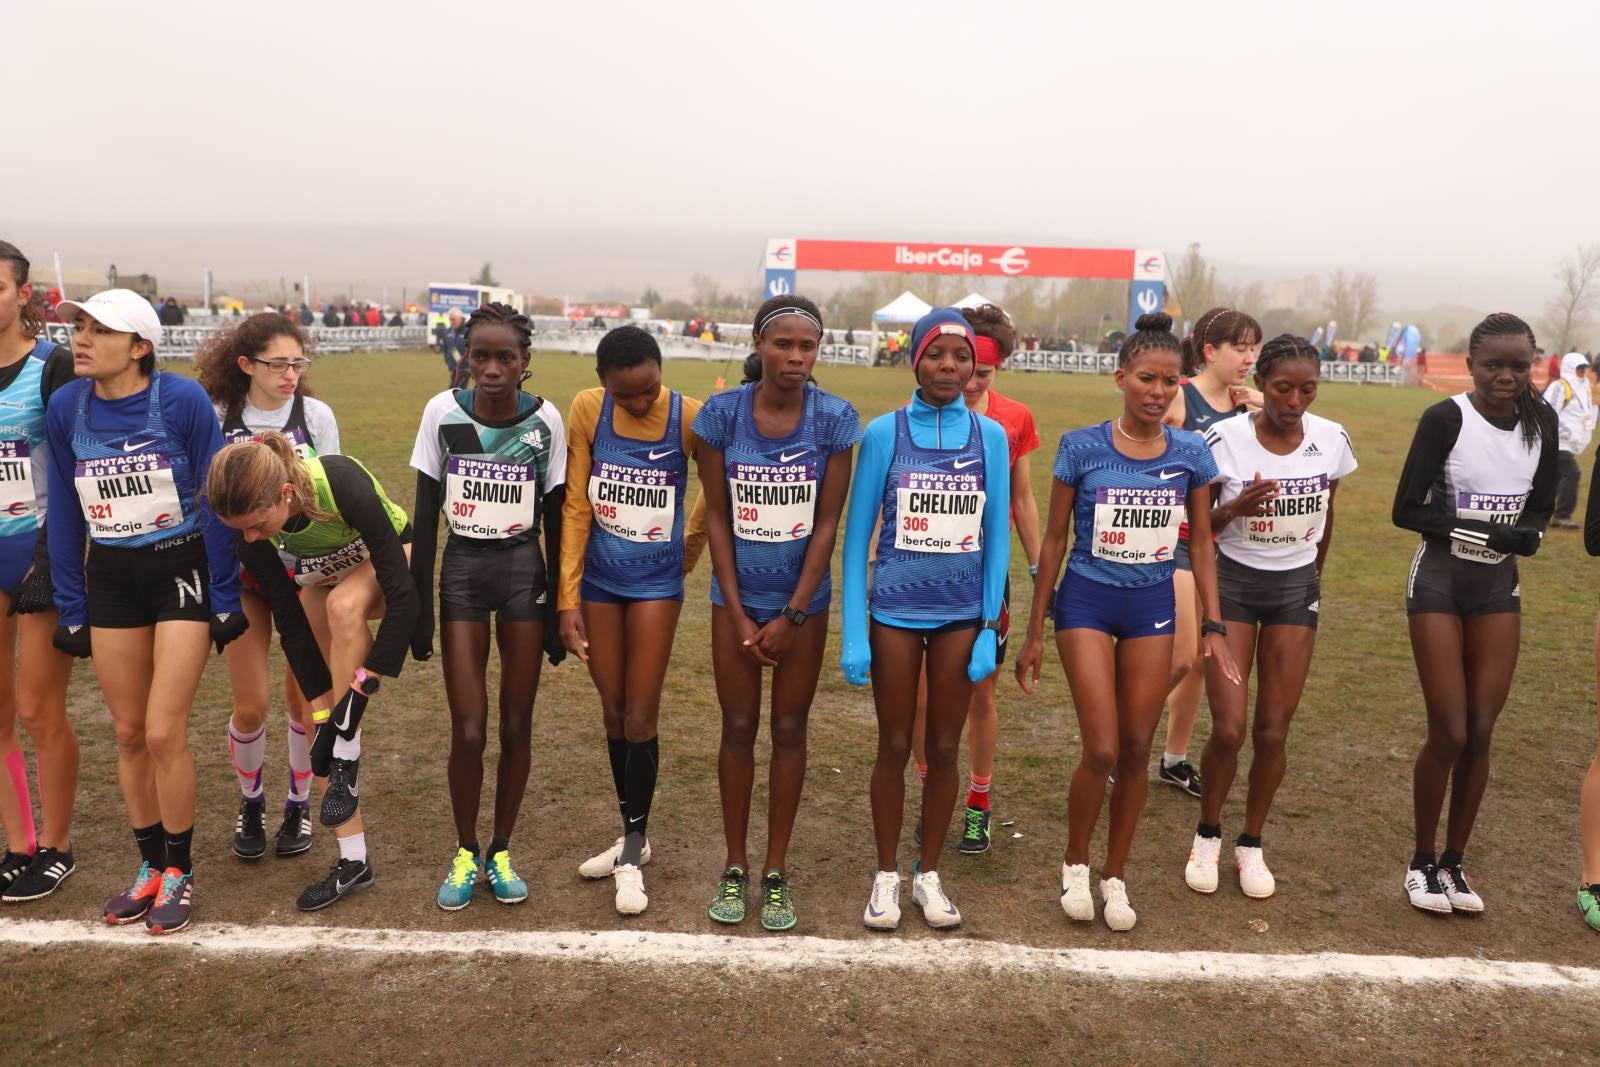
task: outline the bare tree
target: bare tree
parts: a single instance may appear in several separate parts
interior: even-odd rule
[[[1215,305],[1217,282],[1215,268],[1209,265],[1200,251],[1200,246],[1198,242],[1189,244],[1183,257],[1173,267],[1173,285],[1185,315],[1193,320]]]
[[[1334,272],[1328,279],[1326,305],[1330,317],[1337,321],[1340,335],[1353,339],[1359,338],[1366,325],[1374,319],[1378,298],[1378,286],[1376,277],[1369,273],[1347,273],[1342,269]]]
[[[1563,260],[1554,276],[1558,284],[1557,295],[1546,304],[1545,332],[1557,336],[1555,352],[1570,351],[1585,338],[1591,325],[1590,316],[1600,299],[1600,244],[1579,245],[1572,257]]]

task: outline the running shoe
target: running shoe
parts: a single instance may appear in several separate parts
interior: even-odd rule
[[[578,869],[580,876],[586,879],[597,880],[612,877],[616,869],[624,844],[624,839],[620,836],[613,846],[583,862]],[[642,850],[639,867],[648,864],[652,857],[650,844],[647,839]]]
[[[1420,869],[1408,867],[1403,884],[1411,904],[1418,909],[1434,913],[1449,914],[1453,909],[1451,903],[1442,886],[1438,866],[1429,864]]]
[[[469,849],[459,847],[452,860],[451,868],[438,891],[436,899],[439,907],[447,911],[456,911],[465,908],[471,901],[474,886],[483,868],[482,861]]]
[[[345,760],[335,757],[331,762],[326,789],[321,802],[320,820],[323,825],[336,828],[349,821],[356,814],[359,804],[359,793],[358,782],[360,767],[360,759]]]
[[[1600,932],[1600,883],[1579,887],[1577,894],[1577,899],[1580,912],[1588,926],[1595,931]]]
[[[1275,894],[1275,879],[1265,862],[1262,848],[1236,845],[1234,852],[1241,891],[1248,897],[1259,900],[1268,899]]]
[[[1135,926],[1137,917],[1134,909],[1130,905],[1125,884],[1120,878],[1101,879],[1100,889],[1103,906],[1103,916],[1107,925],[1111,930],[1121,932],[1129,931]]]
[[[987,809],[980,809],[969,807],[965,809],[965,822],[963,835],[959,845],[959,850],[962,854],[975,855],[987,852],[991,845],[991,811]]]
[[[142,862],[130,889],[108,901],[104,910],[105,922],[119,925],[131,923],[143,918],[153,905],[160,891],[162,879],[160,874],[146,862]]]
[[[1186,759],[1168,768],[1163,762],[1158,769],[1158,780],[1187,792],[1192,797],[1197,798],[1201,797],[1201,784],[1199,772]]]
[[[1484,901],[1471,887],[1470,882],[1460,863],[1447,867],[1442,866],[1438,868],[1439,883],[1446,896],[1453,911],[1469,913],[1481,913],[1484,909]]]
[[[275,836],[275,852],[278,857],[287,858],[307,852],[312,847],[313,822],[309,816],[309,803],[286,803],[282,822]]]
[[[864,917],[864,925],[871,930],[896,930],[900,916],[899,898],[900,886],[898,870],[886,871],[881,870],[876,872],[871,893]]]
[[[1094,915],[1094,904],[1090,889],[1089,869],[1087,864],[1070,865],[1063,862],[1062,869],[1062,886],[1061,905],[1067,916],[1074,921],[1092,922]]]
[[[624,915],[634,915],[642,913],[648,905],[648,898],[645,892],[642,873],[637,865],[623,864],[615,868],[613,876],[615,891],[615,906],[618,913]]]
[[[960,925],[962,916],[942,888],[937,871],[923,872],[916,868],[913,877],[913,903],[922,911],[925,920],[932,929],[949,929]]]
[[[267,845],[264,821],[264,800],[242,799],[236,818],[236,825],[232,848],[234,854],[240,859],[249,860],[259,859],[265,854]]]
[[[324,879],[307,887],[298,898],[296,903],[299,910],[307,912],[318,911],[335,903],[346,895],[370,888],[374,882],[373,869],[367,860],[352,860],[340,858]]]
[[[60,883],[74,872],[75,864],[72,852],[43,847],[38,850],[28,868],[0,894],[0,900],[9,903],[24,902],[43,898],[53,893]]]
[[[0,861],[0,890],[9,887],[29,866],[34,858],[32,854],[13,852],[8,850]]]
[[[714,921],[725,924],[739,924],[746,918],[746,895],[749,879],[745,868],[733,864],[725,870],[719,880],[713,901],[708,909],[708,915]]]
[[[790,888],[785,876],[779,871],[768,871],[763,877],[761,883],[761,925],[766,931],[781,932],[793,929],[798,922]]]
[[[193,901],[193,872],[184,872],[175,867],[169,867],[162,873],[159,894],[145,916],[147,932],[153,935],[164,935],[183,930],[189,923],[192,915]]]
[[[489,858],[485,865],[485,873],[497,902],[504,905],[512,905],[526,901],[528,894],[527,885],[511,866],[508,850],[503,849]]]
[[[1222,842],[1220,837],[1206,837],[1196,834],[1192,842],[1191,851],[1184,873],[1186,885],[1196,892],[1209,895],[1217,890],[1219,878],[1219,859]]]

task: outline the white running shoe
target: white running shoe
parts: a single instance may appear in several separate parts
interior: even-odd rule
[[[1100,888],[1103,905],[1103,915],[1107,925],[1112,930],[1121,932],[1130,930],[1134,927],[1137,918],[1136,913],[1129,903],[1125,883],[1120,879],[1101,879]]]
[[[1189,858],[1185,868],[1185,881],[1189,888],[1201,894],[1214,894],[1218,885],[1218,874],[1221,837],[1206,837],[1196,834],[1193,841]]]
[[[1241,891],[1248,897],[1259,900],[1270,898],[1275,892],[1275,880],[1265,862],[1262,847],[1236,846],[1234,852]]]
[[[864,916],[864,925],[871,930],[896,930],[900,916],[899,898],[900,884],[898,870],[876,872],[871,894]]]
[[[1087,864],[1068,865],[1064,862],[1062,866],[1062,886],[1061,905],[1067,916],[1074,921],[1092,922],[1094,915],[1094,905],[1090,887],[1089,868]]]
[[[623,848],[623,838],[619,837],[613,846],[583,862],[578,869],[580,876],[586,879],[596,880],[611,877],[615,871]],[[650,863],[651,857],[651,849],[648,840],[644,844],[640,860],[640,866]]]
[[[913,877],[913,903],[922,910],[925,920],[932,929],[948,929],[961,925],[961,914],[943,890],[937,871],[919,872]]]
[[[615,897],[615,905],[618,913],[624,915],[634,915],[642,913],[648,905],[648,899],[639,867],[629,864],[617,866],[614,871]]]
[[[1471,887],[1470,882],[1461,865],[1450,867],[1438,867],[1438,881],[1453,911],[1479,913],[1484,910],[1484,901]]]
[[[1439,869],[1434,864],[1430,864],[1420,870],[1408,867],[1403,884],[1411,904],[1418,909],[1434,913],[1449,914],[1453,909],[1450,900],[1442,888]]]

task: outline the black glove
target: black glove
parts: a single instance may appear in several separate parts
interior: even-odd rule
[[[557,614],[552,607],[547,607],[545,612],[543,638],[543,648],[550,666],[557,667],[567,658],[568,652],[561,638]],[[553,606],[554,597],[552,595],[550,599]]]
[[[52,643],[60,651],[76,658],[88,658],[91,654],[90,627],[85,624],[57,626],[52,637]]]
[[[12,598],[7,614],[11,616],[44,612],[53,608],[53,586],[47,569],[35,566],[25,577]]]
[[[249,622],[243,611],[213,613],[210,620],[210,635],[219,655],[226,646],[244,634],[249,627]]]
[[[313,774],[318,777],[327,777],[332,759],[334,743],[340,737],[347,739],[353,738],[358,728],[369,698],[354,689],[347,688],[327,718],[316,723],[316,729],[310,747],[310,757]]]
[[[421,662],[429,660],[433,656],[434,621],[430,611],[427,618],[419,617],[411,639],[411,653],[414,660]]]
[[[1520,526],[1497,523],[1489,523],[1487,529],[1487,547],[1494,552],[1530,556],[1536,552],[1542,539],[1541,531],[1534,527]]]

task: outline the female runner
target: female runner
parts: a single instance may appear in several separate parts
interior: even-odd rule
[[[942,887],[936,866],[955,803],[957,755],[975,684],[993,673],[1009,553],[1009,454],[1001,424],[967,410],[963,393],[973,372],[976,339],[971,325],[953,307],[932,310],[915,324],[911,350],[917,388],[907,406],[874,419],[864,435],[846,523],[842,668],[849,684],[866,684],[870,671],[879,732],[870,793],[878,866],[863,922],[869,929],[895,930],[900,916],[897,850],[903,815],[905,765],[910,754],[920,676],[927,672],[927,777],[922,796],[923,835],[920,857],[913,869],[913,899],[931,928],[944,929],[960,925],[961,915]],[[867,567],[869,539],[882,516],[869,606]]]
[[[1536,553],[1554,509],[1558,446],[1555,414],[1532,387],[1535,341],[1531,328],[1515,315],[1496,312],[1477,324],[1469,338],[1467,358],[1473,389],[1430,406],[1421,416],[1393,503],[1393,524],[1423,535],[1406,582],[1410,637],[1428,718],[1427,739],[1414,766],[1415,851],[1403,881],[1411,905],[1432,913],[1481,912],[1485,906],[1464,872],[1463,857],[1488,780],[1490,743],[1495,722],[1509,693],[1520,646],[1520,586],[1516,556]],[[1451,793],[1445,852],[1435,856],[1437,829],[1447,787]]]
[[[704,496],[686,525],[684,511],[689,459],[698,444],[691,426],[701,404],[661,385],[661,350],[651,334],[631,324],[609,331],[597,346],[596,363],[600,387],[579,392],[569,409],[567,483],[586,485],[586,494],[569,494],[564,504],[562,573],[558,604],[563,646],[586,662],[599,694],[613,780],[624,830],[616,844],[580,864],[579,875],[593,879],[613,877],[617,912],[637,915],[649,905],[640,868],[650,860],[647,832],[659,761],[657,732],[662,688],[683,598],[683,576],[693,566],[705,541]]]
[[[231,533],[198,506],[205,473],[222,437],[205,391],[190,379],[154,370],[163,327],[147,300],[128,290],[111,289],[81,302],[63,301],[57,311],[72,321],[75,370],[80,380],[58,390],[47,409],[50,495],[61,504],[48,528],[50,568],[59,620],[53,639],[56,647],[72,656],[90,656],[116,731],[119,779],[142,862],[130,888],[107,903],[104,918],[117,925],[144,919],[149,932],[160,935],[184,928],[191,919],[194,887],[191,853],[195,799],[194,761],[187,739],[190,710],[211,643],[220,651],[249,625],[239,606],[238,562]],[[66,503],[75,499],[81,510],[75,517]]]
[[[417,597],[408,565],[410,527],[405,515],[361,463],[341,455],[302,459],[286,435],[270,432],[222,448],[212,465],[206,493],[220,521],[243,535],[238,555],[266,598],[300,687],[312,702],[314,731],[309,754],[313,775],[324,781],[319,821],[335,830],[341,856],[325,879],[306,888],[296,903],[302,911],[316,911],[374,883],[359,808],[360,720],[381,676],[398,676],[417,620]],[[280,552],[294,558],[293,575],[286,570]],[[368,620],[381,619],[375,640]]]
[[[1187,376],[1163,422],[1202,434],[1231,417],[1261,406],[1261,394],[1246,385],[1264,335],[1258,322],[1248,314],[1228,307],[1211,308],[1196,321],[1193,332],[1183,339],[1184,372]],[[1190,564],[1191,548],[1187,524],[1181,525],[1175,558],[1174,586],[1178,613],[1175,629],[1172,686],[1167,699],[1167,726],[1165,747],[1157,773],[1157,780],[1181,789],[1195,797],[1201,796],[1200,776],[1186,757],[1205,684],[1205,671],[1198,668],[1201,645],[1198,625],[1201,608]]]
[[[433,571],[440,512],[446,517],[447,537],[439,579],[439,612],[443,625],[443,670],[452,726],[447,770],[458,846],[435,900],[443,910],[466,908],[479,877],[486,878],[498,903],[512,905],[527,899],[527,886],[510,863],[509,846],[530,771],[532,717],[544,653],[555,666],[563,659],[546,575],[559,574],[561,511],[565,495],[566,449],[563,421],[552,403],[522,391],[531,355],[532,326],[528,318],[504,303],[479,306],[467,321],[465,357],[472,389],[439,393],[425,407],[410,464],[417,471],[416,538],[410,563],[421,603],[422,623],[413,639],[413,653],[421,660],[431,654],[433,624]],[[500,653],[499,755],[492,834],[487,850],[481,850],[477,834],[488,718],[487,668],[491,613],[495,616],[494,639]],[[541,557],[541,522],[546,542]]]
[[[213,401],[227,442],[246,440],[269,430],[284,433],[303,457],[337,454],[340,449],[337,423],[330,406],[311,395],[304,381],[311,364],[305,353],[306,335],[294,322],[276,312],[253,315],[208,343],[197,356],[198,379]],[[225,652],[235,706],[228,727],[229,750],[242,793],[233,842],[233,854],[244,860],[256,860],[266,853],[265,802],[266,715],[270,699],[267,666],[272,627],[269,606],[251,578],[243,574],[241,600],[251,628]],[[309,712],[290,669],[285,674],[288,768],[286,802],[274,846],[279,858],[308,852],[312,843],[312,822],[308,814],[311,776],[308,735]]]
[[[1163,425],[1163,418],[1179,385],[1181,351],[1167,315],[1142,315],[1120,350],[1115,381],[1124,394],[1124,410],[1117,419],[1063,434],[1056,459],[1051,501],[1026,638],[1014,672],[1025,693],[1037,684],[1043,656],[1044,607],[1072,538],[1071,555],[1055,601],[1056,644],[1071,690],[1082,735],[1082,757],[1072,776],[1068,797],[1068,839],[1062,870],[1062,907],[1071,920],[1093,921],[1088,864],[1090,840],[1102,806],[1108,775],[1115,769],[1106,857],[1100,885],[1105,921],[1112,930],[1129,931],[1137,921],[1125,886],[1125,867],[1148,788],[1144,772],[1166,685],[1176,608],[1171,557],[1184,515],[1198,544],[1210,545],[1210,483],[1218,476],[1215,463],[1200,436]],[[1213,555],[1196,552],[1192,562],[1203,606],[1203,655],[1215,657],[1224,677],[1237,686],[1239,677],[1220,621]]]
[[[76,869],[69,836],[79,762],[78,742],[66,714],[66,693],[73,661],[50,643],[56,622],[48,564],[47,538],[41,535],[47,500],[46,404],[55,389],[74,380],[72,352],[39,338],[45,326],[34,305],[29,262],[17,247],[0,241],[0,411],[0,490],[9,506],[0,515],[0,590],[8,604],[0,623],[0,791],[0,825],[6,834],[6,852],[0,860],[0,899],[14,903],[46,897]],[[26,767],[16,727],[19,719],[33,741],[39,781],[40,823],[36,833]]]
[[[785,861],[805,773],[807,723],[824,653],[831,593],[830,564],[850,475],[851,449],[861,434],[859,417],[850,404],[809,382],[823,332],[820,311],[804,296],[770,297],[757,311],[752,332],[757,363],[755,381],[710,397],[695,420],[712,564],[712,651],[722,722],[718,774],[728,858],[708,913],[715,922],[738,923],[745,919],[749,864],[746,850],[763,669],[772,666],[771,755],[767,847],[760,887],[760,924],[769,931],[790,930],[797,922]]]
[[[1232,684],[1213,662],[1207,666],[1212,729],[1202,755],[1201,817],[1184,876],[1189,887],[1207,895],[1217,889],[1222,807],[1235,777],[1239,752],[1250,724],[1247,702],[1251,662],[1259,666],[1245,822],[1234,852],[1241,890],[1252,899],[1272,897],[1276,885],[1262,853],[1261,836],[1268,810],[1286,771],[1286,736],[1308,674],[1319,619],[1321,575],[1332,542],[1335,494],[1341,479],[1357,468],[1345,429],[1306,410],[1317,397],[1320,365],[1317,350],[1302,338],[1283,334],[1264,345],[1255,366],[1255,380],[1265,400],[1261,412],[1215,423],[1204,435],[1222,477],[1213,487],[1212,529],[1217,531],[1217,584],[1228,645],[1245,684]]]

